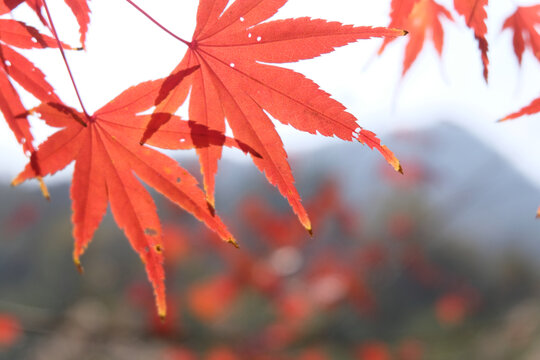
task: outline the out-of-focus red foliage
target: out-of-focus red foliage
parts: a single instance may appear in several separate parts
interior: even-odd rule
[[[261,333],[261,341],[265,349],[270,350],[282,350],[295,341],[299,333],[299,329],[293,327],[287,320],[283,318],[279,318],[279,320],[272,324],[266,327]]]
[[[169,267],[175,266],[184,259],[189,252],[190,248],[187,239],[186,234],[186,230],[180,226],[176,224],[169,224],[164,225],[162,231],[162,239],[163,243],[165,260],[165,264]]]
[[[398,173],[390,171],[384,167],[380,166],[379,170],[381,177],[390,183],[394,186],[400,188],[412,188],[416,186],[422,185],[433,180],[433,176],[424,164],[417,160],[410,160],[403,163],[408,165],[406,165],[406,177]]]
[[[196,284],[189,289],[188,296],[188,304],[193,313],[202,320],[208,322],[213,322],[225,314],[230,308],[239,292],[238,284],[234,280],[227,276],[223,275],[218,275],[206,281]]]
[[[195,354],[195,353],[188,349],[187,348],[178,346],[178,347],[171,348],[166,350],[163,355],[163,360],[198,360],[198,358]]]
[[[310,286],[310,295],[314,302],[323,307],[328,307],[333,306],[342,301],[348,301],[356,307],[360,312],[369,313],[373,311],[376,306],[373,296],[364,279],[364,274],[351,264],[351,260],[345,261],[329,251],[324,251],[313,263],[308,282]]]
[[[356,255],[354,260],[356,268],[360,271],[367,271],[379,268],[383,266],[388,259],[387,249],[381,244],[376,242],[372,242],[366,244],[356,251]]]
[[[308,319],[312,315],[315,310],[314,305],[307,292],[303,291],[298,291],[294,292],[290,292],[280,297],[277,303],[279,317],[285,320],[289,325],[300,325]]]
[[[207,360],[240,360],[241,358],[234,353],[230,348],[226,347],[217,347],[210,349],[210,350],[206,355],[204,359]]]
[[[270,208],[267,203],[260,198],[252,196],[245,199],[240,206],[240,215],[245,221],[251,227],[260,235],[262,239],[273,245],[282,246],[295,245],[299,245],[309,239],[305,230],[301,225],[299,225],[297,219],[293,218],[287,214],[277,212]]]
[[[298,225],[296,219],[288,214],[284,214],[271,209],[267,203],[258,197],[250,196],[245,199],[240,206],[240,216],[266,241],[272,246],[293,246],[302,247],[309,239],[305,230],[302,226]],[[339,224],[342,231],[348,235],[353,235],[355,230],[359,227],[360,220],[360,213],[354,208],[345,204],[342,200],[340,195],[338,182],[331,179],[326,179],[319,187],[316,195],[309,199],[306,204],[306,208],[309,213],[313,223],[322,226],[327,219],[331,217],[335,218]],[[314,229],[315,235],[318,229]]]
[[[10,314],[0,314],[0,349],[9,347],[15,344],[22,335],[22,328],[20,323],[18,319],[14,316]]]
[[[328,360],[330,359],[321,348],[313,348],[313,349],[309,349],[305,350],[299,355],[297,359],[300,360]]]
[[[397,351],[397,360],[422,360],[424,357],[424,345],[419,340],[411,339],[404,339],[399,345]]]
[[[195,242],[187,241],[187,234],[192,235],[197,231],[190,227],[165,224],[164,253],[168,266],[176,268],[178,274],[185,274],[182,265],[196,259],[197,263],[211,264],[201,272],[188,275],[181,291],[187,305],[181,310],[192,314],[209,335],[227,328],[241,333],[242,341],[233,343],[218,337],[218,345],[210,342],[200,356],[201,360],[332,360],[326,346],[315,346],[307,340],[307,350],[295,347],[312,336],[324,334],[325,329],[317,327],[344,309],[353,317],[374,321],[388,306],[388,296],[396,296],[384,286],[379,286],[380,279],[392,279],[398,277],[398,286],[412,286],[422,288],[426,293],[421,306],[435,306],[440,322],[455,322],[473,312],[477,294],[468,283],[436,261],[422,243],[416,239],[420,224],[412,215],[397,211],[387,214],[383,222],[385,230],[376,237],[369,238],[357,224],[358,212],[341,200],[336,182],[328,181],[322,184],[312,199],[308,199],[307,206],[320,225],[321,238],[312,241],[293,215],[284,215],[260,198],[251,197],[240,205],[240,210],[250,227],[247,231],[252,237],[251,242],[239,250],[218,241],[206,231],[200,231]],[[364,343],[365,339],[360,338],[346,349],[351,358],[362,360],[423,360],[427,351],[423,343],[414,339],[397,339],[391,345],[375,338]],[[158,336],[179,339],[179,300],[167,304],[170,316],[163,323],[156,317],[148,319],[149,330]],[[238,326],[235,310],[253,297],[264,303],[264,314],[250,333]],[[153,315],[153,297],[149,286],[131,289],[132,302]],[[196,356],[181,349],[172,354],[177,357]],[[442,294],[451,294],[450,298],[444,295],[434,305],[433,298]],[[193,317],[188,317],[181,327],[188,326]],[[327,243],[327,234],[338,237]]]
[[[23,230],[31,225],[37,221],[39,217],[39,212],[35,205],[28,203],[22,203],[14,209],[6,220],[4,220],[3,226],[3,230],[9,234],[15,234]]]
[[[457,325],[461,324],[464,320],[468,312],[469,308],[469,302],[467,298],[462,294],[456,293],[449,293],[444,295],[437,300],[435,304],[435,311],[437,318],[442,325]]]
[[[363,344],[357,349],[356,354],[357,355],[356,360],[389,360],[392,358],[389,348],[388,350],[388,345],[380,341],[371,341]]]
[[[179,332],[180,310],[180,300],[171,293],[167,299],[167,316],[162,320],[155,311],[154,299],[151,287],[145,282],[138,282],[132,284],[127,290],[127,294],[128,302],[135,307],[142,310],[146,318],[147,331],[157,336],[164,337],[171,337]]]
[[[391,216],[388,222],[388,231],[391,236],[395,239],[403,239],[407,238],[412,235],[415,227],[414,221],[408,214],[398,213],[392,216]]]
[[[409,244],[403,249],[402,258],[403,266],[404,270],[410,273],[418,282],[427,287],[433,287],[439,284],[442,280],[443,276],[437,266],[430,261],[429,260],[418,244]]]

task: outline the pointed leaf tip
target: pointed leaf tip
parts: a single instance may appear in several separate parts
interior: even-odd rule
[[[537,211],[536,218],[539,219],[540,219],[540,206]]]
[[[167,311],[167,307],[165,297],[165,293],[161,296],[154,292],[155,298],[155,303],[157,310],[157,314],[161,321],[164,321],[166,317]]]
[[[239,244],[237,242],[234,238],[230,238],[227,240],[227,244],[228,243],[232,245],[236,248],[238,249],[239,248]]]
[[[40,186],[41,191],[43,195],[47,201],[50,201],[50,194],[48,191],[48,189],[45,184],[42,178],[42,177],[39,176],[37,179],[38,179]]]
[[[84,273],[84,269],[81,264],[79,260],[79,259],[74,258],[73,260],[76,268],[79,273],[79,274],[83,275]]]
[[[311,238],[313,238],[313,230],[310,226],[310,228],[306,228],[306,229],[308,232]]]
[[[13,187],[15,187],[21,184],[23,182],[21,181],[20,181],[19,177],[17,177],[11,181],[10,185]]]
[[[403,168],[400,162],[395,155],[388,150],[385,146],[383,146],[388,152],[387,154],[383,154],[387,161],[394,169],[396,171],[402,174],[404,173],[403,170]]]

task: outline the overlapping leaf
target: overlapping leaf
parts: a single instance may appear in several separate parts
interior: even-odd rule
[[[539,62],[540,60],[540,34],[538,30],[540,26],[540,4],[527,7],[520,7],[511,15],[506,19],[502,29],[510,29],[513,33],[513,45],[515,54],[521,65],[523,54],[528,47]],[[505,117],[501,121],[514,119],[522,116],[535,114],[540,112],[540,98],[537,98],[528,105],[524,107],[520,110]],[[540,208],[538,214],[540,215]]]
[[[504,21],[503,29],[510,29],[513,33],[513,43],[514,51],[520,64],[521,64],[523,54],[526,48],[530,48],[534,56],[540,61],[540,35],[538,28],[540,25],[540,5],[532,5],[534,6],[522,7],[518,7],[516,11]]]
[[[88,4],[88,0],[65,0],[65,3],[69,6],[79,25],[80,39],[81,45],[85,47],[86,35],[88,30],[88,26],[90,22],[90,10]],[[26,3],[29,7],[33,9],[43,24],[49,26],[45,18],[42,14],[43,0],[0,0],[0,15],[7,13],[11,11],[22,3]]]
[[[156,111],[160,113],[173,113],[182,105],[190,91],[189,113],[191,118],[201,124],[220,131],[225,131],[225,117],[236,138],[251,146],[261,157],[253,157],[254,163],[279,190],[286,197],[305,228],[311,231],[311,223],[300,199],[282,142],[269,115],[281,122],[302,131],[336,137],[350,141],[355,139],[373,148],[377,148],[396,170],[401,170],[400,164],[389,149],[382,145],[374,134],[359,127],[354,116],[347,112],[344,106],[319,89],[318,85],[297,72],[268,64],[293,62],[313,58],[359,39],[375,37],[391,37],[405,35],[404,31],[394,29],[350,26],[318,19],[302,18],[263,22],[275,14],[288,1],[284,0],[237,0],[227,7],[229,0],[201,0],[199,4],[196,29],[186,55],[174,71],[162,90],[166,95]],[[221,147],[212,146],[197,150],[204,178],[204,182],[209,202],[214,203],[214,179],[221,154]],[[168,119],[154,116],[142,139],[143,142],[154,137],[154,132]],[[185,74],[186,69],[200,66],[192,74]]]
[[[394,28],[401,28],[405,29],[408,24],[409,17],[412,11],[415,4],[421,0],[392,0],[391,5],[390,22],[389,27]],[[379,51],[379,55],[383,52],[387,45],[396,38],[385,38],[383,43]]]
[[[39,176],[39,165],[35,160],[34,154],[33,137],[30,129],[30,125],[25,115],[26,110],[12,82],[16,82],[38,99],[45,102],[56,102],[60,101],[56,95],[52,86],[46,81],[45,76],[33,63],[12,48],[31,49],[53,47],[57,47],[57,42],[49,36],[41,34],[38,30],[19,21],[8,19],[0,19],[0,89],[0,110],[18,142],[23,146],[23,150],[31,157],[33,167]],[[47,196],[46,188],[41,182],[43,193]]]
[[[499,121],[505,121],[515,119],[522,116],[535,114],[540,112],[540,97],[534,100],[528,105],[524,107],[518,111],[509,115]]]
[[[484,70],[483,75],[486,81],[488,80],[488,68],[489,64],[488,51],[488,42],[486,38],[487,28],[485,21],[486,21],[487,15],[485,8],[488,4],[488,0],[454,0],[454,6],[457,12],[465,18],[467,26],[473,30],[480,50]]]
[[[424,46],[427,36],[431,35],[435,48],[440,55],[442,54],[444,39],[444,33],[441,21],[442,18],[453,19],[451,13],[444,7],[440,5],[433,0],[392,0],[391,26],[405,29],[409,32],[408,43],[405,52],[402,74],[405,75],[414,62]],[[388,40],[380,47],[379,54],[383,52],[389,40]]]
[[[149,119],[148,115],[134,115],[151,107],[162,84],[161,80],[140,84],[127,90],[89,117],[71,108],[55,103],[44,103],[34,110],[51,126],[62,128],[41,144],[36,154],[43,175],[52,174],[64,168],[74,160],[75,166],[71,191],[75,243],[74,262],[80,266],[80,258],[98,226],[109,203],[115,220],[145,264],[148,276],[154,287],[158,312],[161,316],[165,315],[165,295],[162,248],[162,231],[153,201],[138,179],[144,182],[202,221],[225,241],[236,243],[220,219],[215,216],[196,180],[174,160],[147,146],[140,146],[138,142]],[[167,125],[161,127],[147,144],[169,149],[187,149],[203,143],[219,146],[237,146],[236,142],[219,133],[173,116]],[[14,186],[36,175],[34,169],[29,165],[13,181]]]

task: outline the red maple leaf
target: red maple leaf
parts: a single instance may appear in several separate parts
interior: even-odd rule
[[[86,35],[88,31],[88,27],[90,22],[90,11],[87,0],[65,0],[66,3],[71,9],[76,18],[79,25],[80,39],[81,44],[83,48],[85,47]]]
[[[487,81],[488,77],[488,69],[489,61],[487,53],[488,51],[488,43],[486,39],[487,27],[485,22],[487,17],[487,14],[484,7],[488,4],[488,0],[454,0],[454,6],[457,12],[465,17],[467,26],[474,31],[475,37],[478,42],[483,64],[484,71],[483,72],[484,79]]]
[[[532,115],[537,113],[540,112],[540,97],[539,97],[535,99],[528,105],[519,110],[518,111],[508,115],[499,121],[505,121],[515,119],[522,116],[527,115]]]
[[[160,113],[174,113],[185,101],[190,90],[189,115],[198,123],[224,132],[226,118],[236,138],[251,146],[261,157],[252,157],[255,164],[288,200],[304,227],[311,232],[311,223],[300,199],[281,139],[275,128],[270,116],[287,125],[312,134],[318,133],[350,141],[356,140],[380,151],[389,163],[397,170],[402,170],[399,162],[388,148],[380,144],[380,140],[371,132],[360,128],[355,117],[346,111],[345,107],[319,88],[314,82],[291,70],[271,65],[271,63],[287,63],[313,58],[359,39],[405,35],[405,31],[385,28],[359,27],[317,19],[301,18],[263,22],[272,17],[288,0],[237,0],[228,6],[228,0],[200,0],[198,10],[196,28],[191,42],[182,41],[189,46],[187,53],[164,85],[165,96],[156,111]],[[222,150],[220,145],[197,149],[209,202],[214,203],[214,180]],[[150,139],[163,123],[167,122],[167,117],[154,116],[142,139],[142,143]],[[183,71],[194,66],[200,67],[189,76],[184,76]],[[184,80],[178,84],[175,77],[180,77]]]
[[[162,247],[162,231],[153,200],[135,176],[202,221],[226,241],[234,243],[234,239],[220,219],[215,216],[196,180],[174,160],[149,147],[140,146],[138,142],[149,119],[149,115],[134,115],[152,106],[163,80],[142,83],[128,89],[90,116],[63,105],[52,103],[42,104],[35,110],[48,125],[62,129],[55,133],[39,146],[36,155],[43,174],[53,174],[75,160],[75,167],[71,190],[75,245],[73,256],[76,264],[80,266],[80,257],[89,243],[103,216],[109,202],[115,220],[145,264],[148,277],[153,284],[159,316],[165,316],[165,294]],[[204,144],[236,146],[234,141],[217,132],[173,116],[168,124],[162,127],[147,144],[169,149],[181,149],[192,148],[199,144]],[[29,165],[13,180],[13,186],[36,176],[34,169]]]
[[[441,22],[441,18],[445,17],[450,20],[453,20],[451,13],[444,7],[431,0],[392,0],[391,25],[406,29],[409,33],[409,38],[405,53],[402,74],[405,75],[418,56],[424,45],[427,35],[430,33],[436,50],[441,56],[444,42],[444,33]],[[389,40],[385,40],[379,51],[379,55],[383,52]]]
[[[537,29],[540,24],[540,4],[526,7],[518,7],[516,11],[504,21],[503,29],[511,29],[513,32],[513,43],[514,51],[521,65],[524,50],[529,46],[535,57],[540,61],[540,34]],[[522,116],[535,114],[540,112],[540,96],[528,105],[513,113],[504,117],[501,121],[511,120]],[[537,216],[540,217],[540,207],[537,212]]]
[[[90,10],[88,4],[88,0],[65,0],[65,2],[71,9],[79,25],[80,41],[83,48],[85,46],[86,36],[90,19]],[[43,4],[43,0],[0,0],[0,15],[7,13],[11,11],[22,3],[26,3],[31,8],[32,8],[43,24],[50,28],[48,23],[42,13]]]
[[[537,29],[540,24],[540,5],[532,5],[534,6],[522,7],[518,7],[516,11],[504,21],[503,29],[510,29],[513,33],[513,43],[514,51],[521,65],[523,53],[528,46],[529,46],[534,55],[540,62],[540,34]]]
[[[39,164],[35,161],[33,139],[28,120],[26,116],[26,110],[12,81],[16,82],[42,102],[60,102],[51,85],[46,81],[45,76],[32,62],[12,48],[31,49],[40,48],[57,47],[57,42],[52,38],[39,32],[36,28],[29,26],[22,22],[9,19],[0,19],[0,89],[0,109],[8,125],[25,152],[30,158],[35,171],[40,176]],[[48,198],[48,193],[44,183],[40,181],[41,186],[44,196]],[[66,49],[70,47],[63,44]],[[0,8],[4,5],[0,2]]]
[[[408,24],[408,20],[414,6],[419,0],[392,0],[391,5],[390,22],[389,27],[394,28],[405,28]],[[393,41],[396,38],[385,38],[383,43],[378,53],[381,54],[389,43]]]
[[[540,34],[537,29],[540,24],[540,4],[526,7],[518,7],[516,11],[504,21],[503,29],[511,29],[513,32],[513,43],[514,51],[521,65],[524,50],[529,47],[536,58],[540,61]],[[501,121],[511,120],[522,116],[535,114],[540,112],[540,96],[528,105],[513,113],[504,117]],[[538,217],[540,217],[540,207],[537,212]]]

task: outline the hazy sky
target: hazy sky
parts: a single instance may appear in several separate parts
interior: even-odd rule
[[[489,84],[484,83],[479,52],[471,31],[466,29],[462,18],[456,17],[456,23],[445,22],[445,44],[442,60],[438,58],[432,45],[428,44],[404,79],[400,77],[406,39],[399,39],[380,57],[375,56],[381,40],[364,40],[313,60],[287,65],[312,79],[346,106],[359,120],[360,125],[379,134],[383,141],[385,133],[397,129],[417,128],[432,125],[439,121],[452,121],[465,127],[493,147],[540,186],[540,115],[501,124],[494,123],[497,119],[524,106],[540,94],[540,65],[528,51],[525,55],[522,68],[518,67],[512,48],[510,31],[500,32],[504,18],[514,11],[514,5],[532,5],[538,1],[515,1],[492,1],[489,7],[488,37],[491,63]],[[86,107],[92,113],[127,87],[143,81],[166,76],[180,60],[186,47],[148,21],[123,0],[92,0],[90,4],[93,11],[86,52],[69,52],[68,57]],[[280,13],[279,18],[309,16],[358,25],[386,26],[391,1],[353,0],[290,0]],[[197,2],[172,0],[145,1],[136,2],[176,34],[190,40],[194,25]],[[64,101],[75,108],[79,107],[57,49],[37,52],[23,52],[49,74],[48,78]],[[27,161],[5,123],[0,121],[0,143],[2,178],[15,176]],[[340,141],[302,133],[280,125],[286,148],[291,153]],[[50,1],[49,5],[63,41],[78,44],[78,34],[71,30],[77,26],[62,0]],[[47,133],[40,121],[32,120],[36,126],[36,138],[43,140]],[[16,15],[35,23],[36,19],[31,12],[18,11]],[[24,102],[29,106],[36,104],[29,95]],[[242,159],[243,155],[227,152],[233,159]],[[439,0],[450,8],[452,0]],[[370,151],[359,144],[358,151]]]

